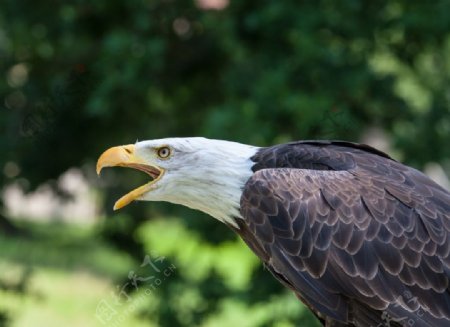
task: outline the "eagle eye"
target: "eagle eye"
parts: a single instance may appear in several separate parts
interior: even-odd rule
[[[167,159],[171,154],[171,149],[167,146],[162,146],[164,147],[160,147],[157,151],[157,155],[162,159]]]

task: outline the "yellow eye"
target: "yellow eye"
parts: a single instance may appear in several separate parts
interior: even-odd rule
[[[160,158],[165,159],[169,157],[171,153],[171,149],[169,147],[165,146],[158,149],[157,153]]]

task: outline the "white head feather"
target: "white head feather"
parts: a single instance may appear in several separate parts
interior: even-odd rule
[[[240,218],[239,205],[243,187],[253,173],[251,169],[254,163],[250,159],[260,148],[233,142],[196,137],[194,138],[171,138],[139,142],[135,144],[136,154],[147,159],[165,170],[164,174],[161,179],[156,182],[150,192],[143,194],[139,200],[150,201],[165,201],[182,205],[202,211],[223,222],[237,227],[234,218]],[[166,159],[158,159],[154,157],[154,149],[163,146],[169,146],[172,154]]]

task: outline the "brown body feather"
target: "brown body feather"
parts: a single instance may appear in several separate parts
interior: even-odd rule
[[[343,142],[304,141],[262,149],[252,158],[254,174],[246,184],[241,199],[241,213],[244,219],[238,219],[239,229],[234,228],[281,282],[288,287],[328,326],[450,326],[450,295],[449,288],[450,266],[450,193],[416,170],[390,159],[387,155],[367,146]]]

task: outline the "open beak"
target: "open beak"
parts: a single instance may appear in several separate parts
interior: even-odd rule
[[[114,210],[117,210],[127,205],[134,200],[139,200],[142,195],[150,191],[155,183],[161,178],[164,173],[164,169],[156,166],[150,165],[141,158],[135,154],[135,147],[132,143],[128,145],[113,147],[105,151],[98,159],[96,169],[98,176],[104,167],[110,167],[117,166],[133,168],[147,173],[152,179],[151,181],[133,190],[119,199],[114,206]]]

